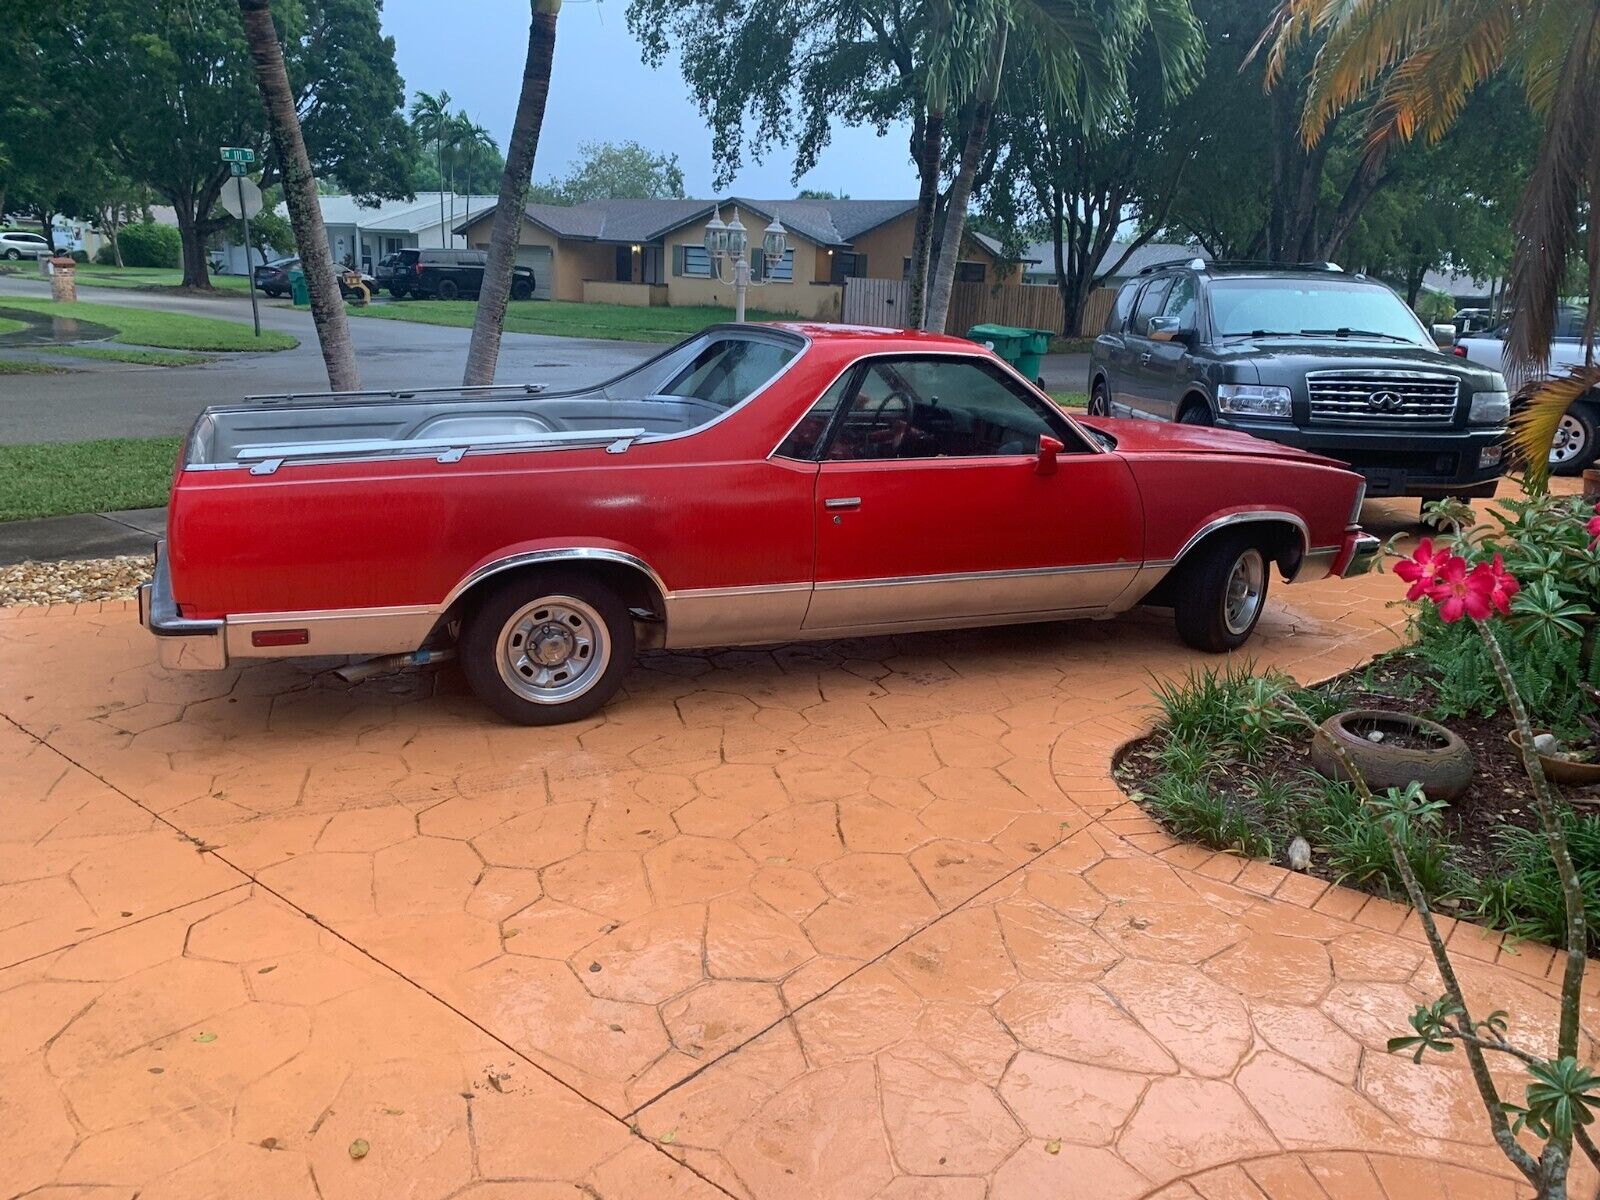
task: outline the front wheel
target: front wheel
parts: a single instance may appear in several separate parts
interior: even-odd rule
[[[1549,466],[1552,473],[1558,475],[1577,475],[1593,464],[1600,451],[1600,425],[1594,409],[1585,404],[1579,403],[1572,406],[1562,418],[1550,450]]]
[[[404,287],[396,285],[391,285],[389,289],[390,295],[396,300],[404,300],[408,294],[408,290]]]
[[[1263,611],[1269,587],[1269,563],[1260,548],[1240,533],[1217,538],[1197,551],[1200,556],[1178,568],[1181,573],[1176,581],[1175,620],[1180,637],[1193,648],[1212,653],[1221,653],[1238,648],[1249,638]]]
[[[14,248],[6,250],[5,254],[5,258],[11,261],[18,261],[21,257],[20,252]]]
[[[1200,426],[1211,426],[1215,423],[1209,407],[1203,402],[1195,401],[1186,406],[1179,415],[1178,422],[1182,424]]]
[[[1108,391],[1104,380],[1095,380],[1087,408],[1087,415],[1099,417],[1110,417],[1111,413]]]
[[[635,637],[628,606],[610,588],[578,572],[551,570],[512,579],[491,591],[465,619],[458,647],[462,669],[475,693],[496,712],[512,722],[527,725],[549,725],[582,719],[598,711],[615,693],[635,654]]]
[[[526,280],[519,279],[512,282],[510,289],[510,299],[514,301],[526,301],[532,298],[533,290],[533,285]]]

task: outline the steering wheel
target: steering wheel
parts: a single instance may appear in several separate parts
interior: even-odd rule
[[[868,457],[893,458],[897,456],[910,428],[914,398],[904,389],[895,389],[890,391],[877,403],[867,424],[863,439],[866,446],[873,451]],[[898,403],[901,415],[891,418],[886,416],[891,405]]]

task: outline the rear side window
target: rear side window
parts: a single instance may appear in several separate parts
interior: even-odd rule
[[[1133,318],[1133,332],[1141,337],[1146,334],[1149,319],[1161,313],[1172,282],[1170,279],[1159,279],[1149,283],[1141,294]]]
[[[1114,304],[1108,315],[1104,331],[1110,333],[1121,332],[1126,326],[1132,311],[1135,298],[1139,289],[1139,283],[1135,281],[1123,285],[1116,296]]]

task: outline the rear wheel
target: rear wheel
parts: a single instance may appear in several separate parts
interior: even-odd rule
[[[402,286],[392,284],[389,289],[390,295],[396,300],[402,300],[406,298],[408,294],[408,290]]]
[[[439,282],[437,292],[440,299],[447,300],[455,300],[459,294],[459,288],[453,280],[445,279]]]
[[[634,630],[627,606],[610,588],[578,572],[553,570],[514,578],[492,590],[465,619],[458,646],[462,669],[476,695],[503,717],[524,725],[550,725],[581,719],[600,709],[615,693],[635,654]]]
[[[1096,380],[1093,386],[1087,408],[1087,414],[1091,416],[1107,417],[1111,415],[1108,390],[1104,380]]]
[[[1269,586],[1269,562],[1259,547],[1246,534],[1236,533],[1218,537],[1199,548],[1198,557],[1178,567],[1181,574],[1175,582],[1175,619],[1179,634],[1188,645],[1207,652],[1219,653],[1238,648],[1249,638],[1264,608]]]
[[[1584,403],[1575,403],[1562,418],[1550,450],[1549,463],[1551,472],[1558,475],[1577,475],[1592,464],[1600,453],[1600,421],[1597,422],[1595,409]]]
[[[517,301],[525,301],[531,299],[533,291],[533,285],[525,279],[515,279],[511,285],[510,292],[510,299]]]

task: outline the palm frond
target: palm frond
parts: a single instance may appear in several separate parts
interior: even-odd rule
[[[1562,418],[1575,400],[1600,384],[1600,365],[1573,367],[1564,375],[1529,383],[1518,394],[1519,408],[1511,422],[1510,441],[1514,456],[1524,464],[1528,483],[1531,489],[1542,490],[1546,484],[1549,470],[1548,455]]]

